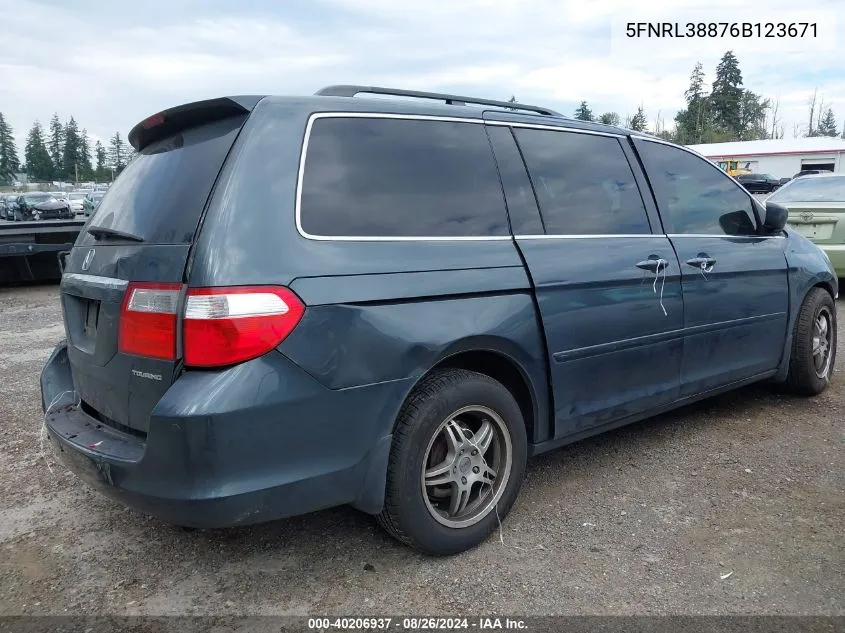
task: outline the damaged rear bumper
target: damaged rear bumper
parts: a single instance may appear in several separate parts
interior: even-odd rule
[[[381,428],[387,400],[400,407],[405,387],[394,382],[336,391],[328,390],[278,352],[219,372],[189,372],[176,381],[154,409],[147,434],[125,432],[100,421],[75,392],[65,342],[56,347],[41,376],[42,401],[49,444],[60,461],[98,491],[128,506],[178,525],[207,528],[249,524],[295,515],[347,503],[367,512],[377,513],[382,506],[387,462],[391,443],[390,427]],[[276,386],[259,405],[253,392],[239,386],[260,384],[273,374]]]

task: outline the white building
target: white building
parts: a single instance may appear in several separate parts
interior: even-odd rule
[[[748,169],[753,172],[769,174],[776,178],[792,177],[801,170],[810,169],[823,169],[836,172],[845,172],[845,139],[828,137],[812,137],[808,138],[760,140],[691,145],[689,147],[717,164],[721,161],[737,160],[739,168]]]

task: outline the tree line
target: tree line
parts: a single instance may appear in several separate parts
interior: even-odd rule
[[[727,51],[716,66],[714,79],[708,92],[702,63],[697,63],[691,74],[689,87],[684,93],[686,107],[676,114],[673,129],[667,129],[659,113],[653,125],[649,126],[644,106],[640,105],[635,114],[625,117],[624,126],[630,129],[649,133],[680,144],[689,144],[784,138],[784,126],[778,116],[779,101],[765,98],[745,88],[739,62],[732,51]],[[24,152],[25,165],[20,164],[11,127],[0,112],[0,184],[9,183],[17,172],[26,172],[32,181],[72,180],[77,181],[109,181],[123,170],[134,152],[117,131],[109,140],[107,148],[98,139],[92,148],[86,129],[80,129],[73,116],[64,125],[55,113],[46,132],[39,121],[35,121],[28,135]],[[816,92],[809,103],[809,120],[807,126],[795,124],[793,136],[839,136],[834,112]],[[596,117],[586,101],[582,101],[573,114],[576,119],[614,125],[624,124],[617,112],[605,112]],[[844,124],[841,138],[845,138]]]
[[[702,63],[697,63],[691,74],[689,86],[684,95],[687,106],[676,114],[673,129],[667,129],[659,114],[650,130],[643,105],[639,106],[635,115],[626,117],[624,127],[653,134],[680,144],[691,144],[784,138],[783,122],[778,117],[779,101],[765,98],[743,87],[743,78],[738,59],[731,50],[723,55],[715,70],[715,76],[708,92]],[[809,104],[809,121],[806,127],[797,124],[793,130],[793,136],[839,136],[835,115],[831,107],[824,108],[824,99],[814,94]],[[576,119],[619,126],[623,119],[615,112],[607,112],[596,117],[586,101],[582,101],[573,114]],[[841,136],[845,139],[845,125]]]
[[[81,129],[72,115],[63,125],[57,113],[50,120],[49,129],[45,129],[37,119],[28,133],[24,150],[24,165],[20,162],[12,128],[0,111],[0,184],[12,183],[15,174],[25,172],[31,181],[92,181],[103,182],[110,181],[124,169],[135,152],[117,131],[109,140],[106,147],[99,139],[92,145],[86,129]]]

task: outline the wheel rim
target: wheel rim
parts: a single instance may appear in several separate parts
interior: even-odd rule
[[[424,457],[421,475],[422,492],[427,508],[434,519],[449,528],[463,528],[479,522],[492,511],[504,492],[510,473],[512,462],[512,445],[509,432],[502,418],[489,408],[478,405],[471,405],[460,409],[449,416],[439,425],[429,441]]]
[[[827,378],[829,372],[832,355],[833,331],[833,324],[831,314],[827,308],[823,307],[815,317],[813,327],[812,350],[814,367],[816,374],[819,378]]]

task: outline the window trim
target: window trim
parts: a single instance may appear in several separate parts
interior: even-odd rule
[[[297,176],[295,210],[295,222],[298,233],[306,239],[318,241],[381,242],[403,242],[432,241],[441,242],[504,241],[513,240],[513,235],[493,236],[330,236],[311,234],[304,230],[301,221],[301,203],[305,164],[310,137],[314,121],[325,118],[355,118],[417,120],[464,123],[482,125],[486,122],[482,119],[441,116],[366,112],[336,112],[317,112],[310,115],[307,122],[302,146]],[[495,158],[490,147],[490,155],[495,164]],[[503,196],[503,209],[505,204]]]
[[[568,132],[600,136],[612,137],[620,139],[627,136],[621,133],[613,133],[575,128],[567,127],[564,125],[555,126],[536,123],[511,122],[507,121],[491,120],[485,120],[486,125],[534,129],[547,130],[562,132]]]
[[[723,238],[785,239],[784,235],[768,236],[761,235],[745,236],[735,236],[708,234],[670,234],[662,232],[655,232],[653,226],[650,233],[638,234],[585,234],[581,235],[533,234],[517,234],[502,236],[328,236],[310,234],[304,230],[301,224],[301,202],[304,168],[311,131],[315,120],[323,118],[373,118],[439,121],[558,131],[609,137],[620,139],[630,138],[667,145],[686,151],[718,168],[712,161],[689,149],[672,143],[639,135],[630,135],[622,133],[612,133],[559,126],[485,119],[443,116],[352,111],[328,111],[311,113],[307,120],[299,161],[295,197],[295,222],[298,233],[304,238],[314,241],[333,242],[465,242],[562,239],[588,239],[676,237]],[[751,199],[749,194],[735,181],[736,186]]]

